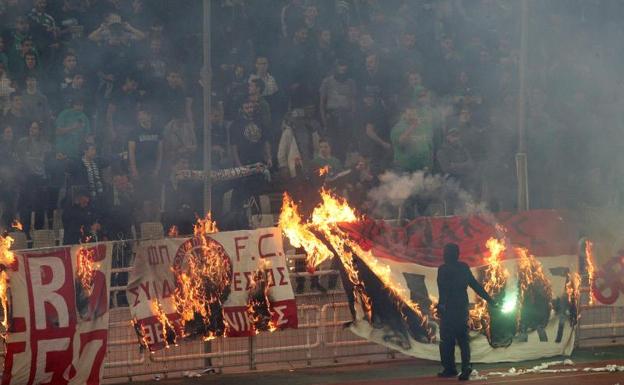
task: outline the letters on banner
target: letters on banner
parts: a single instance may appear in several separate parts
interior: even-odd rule
[[[297,327],[297,311],[282,245],[281,232],[276,228],[264,228],[250,231],[219,232],[208,235],[209,243],[216,245],[225,261],[227,279],[230,284],[220,308],[211,311],[222,311],[226,336],[249,336],[256,333],[249,304],[250,291],[253,287],[256,273],[261,270],[267,281],[271,323],[277,329]],[[137,247],[134,268],[130,275],[127,293],[131,314],[143,344],[153,352],[167,346],[168,333],[175,332],[177,338],[185,337],[185,330],[179,309],[176,305],[175,295],[179,281],[178,270],[186,263],[199,246],[197,238],[169,238],[160,240],[141,242]]]
[[[357,335],[406,354],[425,359],[438,356],[439,325],[431,305],[438,298],[437,277],[437,267],[443,263],[442,250],[447,242],[458,243],[462,253],[461,260],[468,263],[477,279],[483,276],[485,245],[489,237],[505,238],[509,247],[520,246],[526,247],[540,263],[545,277],[552,289],[552,298],[546,303],[543,299],[525,298],[525,310],[519,302],[517,312],[492,315],[490,341],[483,331],[471,331],[472,361],[480,362],[519,361],[571,353],[574,345],[574,329],[576,322],[576,308],[570,304],[569,290],[570,273],[578,272],[578,245],[574,223],[553,211],[539,211],[516,214],[501,214],[496,219],[505,225],[505,230],[496,229],[491,222],[479,217],[460,218],[456,217],[419,218],[401,227],[393,227],[381,222],[362,222],[343,226],[364,249],[374,254],[380,262],[390,267],[392,281],[409,293],[411,299],[418,303],[424,315],[428,316],[429,324],[436,338],[429,340],[412,336],[393,326],[391,322],[374,321],[374,327],[368,320],[361,306],[355,304],[356,320],[350,328]],[[518,283],[518,262],[512,251],[502,257],[501,265],[510,273],[506,290],[512,292]],[[518,327],[518,313],[533,321],[529,328]],[[476,301],[475,293],[468,289],[471,304]],[[551,306],[539,306],[549,302]]]
[[[102,366],[106,352],[109,317],[108,306],[108,294],[112,243],[100,243],[81,246],[71,246],[40,250],[29,250],[15,253],[15,261],[8,269],[10,283],[9,326],[2,385],[30,384],[99,384],[102,377]]]

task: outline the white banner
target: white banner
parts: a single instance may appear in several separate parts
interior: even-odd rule
[[[112,243],[99,243],[84,245],[83,255],[94,264],[92,268],[80,264],[78,254],[80,246],[72,246],[40,250],[26,250],[15,254],[15,263],[8,268],[10,293],[9,328],[2,384],[80,384],[97,385],[102,377],[102,366],[106,351],[109,316],[108,308],[109,300],[108,294]],[[81,267],[89,277],[84,285],[79,277]]]
[[[568,272],[578,272],[577,255],[563,255],[561,256],[536,258],[541,262],[546,279],[551,282],[553,310],[547,315],[548,321],[545,327],[531,330],[526,333],[513,333],[505,343],[506,347],[493,347],[482,332],[470,332],[472,362],[484,362],[521,361],[559,355],[570,355],[574,345],[574,328],[571,324],[568,309],[565,305],[567,298],[566,285]],[[359,336],[409,355],[420,358],[438,360],[439,350],[437,342],[417,341],[407,335],[400,335],[386,325],[371,325],[364,317],[361,307],[356,305],[357,319],[352,325],[351,330]],[[385,258],[378,257],[380,261],[389,265],[393,281],[410,293],[412,300],[420,304],[424,313],[429,315],[429,297],[438,298],[437,280],[437,268]],[[512,278],[517,275],[516,259],[507,259],[501,263],[509,272]],[[436,330],[436,341],[439,341],[439,324],[430,319],[430,323]],[[468,288],[470,302],[475,303],[475,293]],[[511,278],[507,282],[510,286],[518,282]],[[459,349],[456,349],[456,359],[460,362]],[[473,272],[477,278],[479,268],[473,268]],[[499,320],[493,319],[492,324],[494,328]],[[508,315],[515,319],[515,312]]]
[[[227,273],[230,283],[229,292],[222,306],[225,325],[225,336],[248,336],[257,333],[248,311],[249,294],[253,283],[253,274],[262,269],[266,274],[269,288],[268,294],[271,321],[277,329],[293,327],[297,327],[297,310],[283,250],[281,232],[276,228],[264,228],[250,231],[217,232],[208,236],[209,242],[214,242],[223,253],[227,266],[231,267]],[[167,343],[163,337],[163,321],[175,330],[176,338],[185,335],[182,319],[176,308],[174,294],[179,282],[176,272],[201,245],[196,238],[170,238],[159,240],[141,242],[137,247],[135,263],[129,279],[127,292],[131,315],[136,321],[138,329],[143,336],[143,342],[153,351],[163,348]],[[166,321],[158,313],[158,307],[167,316]]]

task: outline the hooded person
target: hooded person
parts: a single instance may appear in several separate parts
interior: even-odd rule
[[[438,377],[453,377],[458,375],[455,364],[455,343],[459,345],[461,352],[462,370],[458,380],[468,380],[471,374],[470,349],[468,331],[468,316],[469,304],[467,292],[468,285],[481,297],[493,306],[497,306],[493,299],[484,289],[474,277],[469,267],[466,263],[459,261],[460,252],[458,244],[448,242],[443,249],[444,263],[438,269],[437,282],[439,294],[438,312],[440,316],[440,355],[443,371],[438,373]]]

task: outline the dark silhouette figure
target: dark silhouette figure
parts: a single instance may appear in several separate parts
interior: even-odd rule
[[[444,264],[438,268],[437,282],[439,293],[438,311],[441,319],[440,326],[440,354],[443,371],[437,375],[441,377],[452,377],[457,375],[454,355],[456,342],[459,346],[461,351],[462,370],[458,380],[468,380],[471,372],[469,339],[468,332],[468,316],[469,304],[467,292],[468,285],[490,304],[496,306],[492,298],[476,280],[467,264],[459,261],[459,246],[454,243],[447,243],[444,248]]]

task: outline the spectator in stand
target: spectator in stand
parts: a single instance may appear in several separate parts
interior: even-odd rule
[[[459,182],[460,186],[477,198],[477,190],[478,184],[475,178],[475,163],[467,149],[462,143],[459,130],[455,125],[448,129],[443,143],[437,153],[437,160],[439,164],[441,173],[448,175]]]
[[[19,181],[18,167],[18,160],[15,143],[14,132],[12,127],[6,123],[2,124],[2,135],[0,138],[0,153],[3,154],[3,159],[0,165],[0,198],[3,210],[2,218],[5,226],[7,228],[14,218],[16,213]]]
[[[137,119],[138,127],[131,134],[128,144],[130,170],[130,174],[137,189],[138,200],[144,201],[155,202],[158,198],[160,194],[159,184],[158,182],[160,175],[163,157],[163,148],[162,133],[154,125],[151,112],[144,109],[140,109],[137,114]]]
[[[358,90],[359,90],[361,94],[371,94],[385,106],[391,99],[391,91],[389,88],[389,80],[387,75],[384,71],[380,69],[379,58],[378,54],[372,53],[365,56],[365,70],[361,73],[357,79]]]
[[[291,40],[286,41],[282,49],[282,54],[284,58],[282,75],[284,80],[283,83],[288,91],[290,98],[290,104],[292,108],[298,108],[310,104],[313,100],[317,98],[318,80],[319,74],[317,73],[318,69],[316,51],[310,41],[308,30],[305,26],[299,26],[296,30]]]
[[[34,76],[38,78],[42,78],[42,70],[37,56],[34,51],[29,51],[24,55],[24,59],[22,67],[20,71],[14,76],[22,82],[24,82],[26,76]]]
[[[359,53],[359,43],[361,32],[360,26],[356,25],[350,25],[347,30],[347,34],[346,39],[339,50],[346,60],[349,67],[352,71],[358,64],[361,57]]]
[[[48,180],[46,163],[52,154],[52,145],[46,140],[39,122],[34,121],[30,124],[29,131],[29,135],[18,140],[16,148],[23,180],[21,181],[19,209],[21,221],[24,227],[24,233],[29,234],[31,229],[31,225],[34,225],[34,229],[42,229],[44,226],[44,214],[48,206]],[[31,212],[35,212],[35,223],[31,224]],[[52,221],[52,210],[48,210],[48,219]]]
[[[82,71],[78,71],[73,74],[71,82],[68,86],[61,90],[61,101],[60,106],[62,109],[69,108],[73,100],[82,99],[85,105],[84,107],[85,111],[93,111],[93,105],[92,98],[86,83],[85,75]]]
[[[144,76],[150,88],[155,89],[160,88],[165,81],[166,73],[166,57],[162,47],[162,40],[159,38],[153,38],[150,42],[150,49],[148,54],[137,62],[137,68]]]
[[[303,0],[291,0],[281,9],[281,23],[282,37],[286,39],[291,38],[294,33],[295,27],[302,24],[303,18],[303,14],[305,9],[303,5]]]
[[[337,52],[332,38],[332,34],[331,29],[327,28],[323,28],[318,32],[317,49],[317,54],[318,58],[317,61],[319,65],[320,71],[319,71],[322,76],[328,75],[333,67],[337,57]]]
[[[186,118],[183,113],[176,116],[168,122],[164,129],[163,136],[163,151],[165,170],[170,170],[173,164],[181,157],[193,159],[197,150],[197,143],[195,129],[192,125]]]
[[[8,76],[6,72],[6,68],[4,64],[0,62],[0,113],[4,114],[5,109],[9,104],[9,96],[16,91],[11,84],[11,80]]]
[[[280,139],[274,137],[276,136],[280,136],[273,132],[272,128],[271,111],[269,104],[262,95],[265,87],[264,82],[260,79],[256,79],[249,82],[248,91],[248,96],[246,99],[250,100],[256,103],[255,110],[262,124],[267,130],[267,135],[272,145]]]
[[[74,76],[78,70],[77,64],[78,62],[77,56],[74,52],[70,51],[64,55],[62,63],[62,67],[57,75],[56,79],[58,87],[55,91],[57,92],[61,92],[71,86],[73,81]]]
[[[418,103],[418,100],[422,92],[425,88],[422,82],[422,76],[418,71],[414,70],[408,70],[406,74],[407,85],[403,86],[398,97],[398,102],[399,108],[403,109],[409,105],[414,105]]]
[[[231,141],[231,150],[234,166],[238,167],[258,163],[264,163],[269,170],[272,166],[272,159],[271,146],[267,136],[267,131],[258,118],[255,109],[256,105],[254,101],[248,100],[243,103],[239,117],[230,125]],[[266,181],[263,175],[253,175],[236,182],[231,200],[232,210],[238,212],[238,216],[234,221],[238,222],[238,226],[245,226],[241,210],[246,202],[251,198],[256,196],[266,189]]]
[[[31,22],[31,29],[38,42],[38,46],[47,58],[54,58],[55,52],[60,47],[57,40],[60,32],[53,16],[46,12],[47,4],[47,0],[34,0],[34,6],[28,15]]]
[[[136,207],[136,201],[134,192],[134,188],[131,182],[126,168],[122,165],[115,167],[112,171],[112,186],[105,190],[105,202],[106,214],[103,220],[103,224],[107,231],[109,239],[114,240],[132,239],[132,234],[131,229],[134,222]]]
[[[249,80],[250,84],[253,80],[258,79],[262,80],[264,83],[264,88],[261,95],[265,97],[269,97],[275,95],[279,91],[279,87],[274,77],[268,72],[269,64],[268,58],[265,56],[257,56],[255,63],[256,72],[249,75]]]
[[[316,6],[312,5],[305,6],[303,17],[303,25],[308,29],[308,33],[312,36],[317,36],[320,30],[318,23],[318,10]]]
[[[48,125],[51,117],[50,110],[48,104],[48,98],[39,90],[37,77],[33,75],[27,75],[25,81],[26,87],[24,92],[22,95],[22,100],[24,115],[28,116],[31,119],[40,123],[41,124],[40,131],[49,127]]]
[[[328,174],[326,175],[332,176],[342,171],[342,164],[340,160],[332,155],[332,148],[331,144],[328,139],[324,138],[320,138],[318,145],[318,154],[314,158],[312,162],[313,166],[312,167],[316,170],[320,170],[321,168],[328,167]]]
[[[424,57],[417,45],[416,33],[410,30],[405,30],[401,35],[399,42],[399,46],[392,54],[392,67],[397,71],[394,73],[402,75],[411,70],[418,71],[422,70],[424,65]]]
[[[19,51],[14,52],[10,55],[8,59],[9,67],[9,71],[13,78],[22,80],[26,71],[26,56],[34,54],[36,58],[37,54],[34,48],[34,44],[31,38],[25,38],[21,43]],[[32,66],[32,59],[31,64]]]
[[[348,74],[349,69],[347,63],[341,60],[337,60],[335,68],[335,73],[325,78],[321,84],[320,91],[320,111],[321,119],[324,129],[324,133],[335,148],[340,148],[337,152],[337,157],[342,160],[346,159],[347,152],[350,150],[349,145],[353,134],[351,126],[354,117],[356,102],[356,86],[354,80],[350,78]]]
[[[10,95],[10,107],[5,113],[3,117],[3,121],[5,125],[11,126],[13,132],[17,138],[20,138],[27,135],[27,131],[29,120],[25,113],[23,106],[23,102],[22,95],[16,92]]]
[[[113,92],[107,108],[106,121],[108,128],[108,132],[104,136],[108,139],[110,146],[110,151],[115,154],[120,154],[127,150],[128,139],[136,120],[137,111],[142,99],[139,89],[138,75],[130,73],[125,76],[118,78],[121,86],[116,88]]]
[[[25,16],[20,16],[16,19],[15,28],[10,34],[9,41],[10,43],[7,51],[8,59],[8,71],[12,74],[17,70],[19,70],[22,59],[25,53],[35,48],[30,31],[30,26],[29,22]]]
[[[297,201],[305,201],[303,195],[311,190],[310,179],[318,170],[312,168],[312,161],[318,148],[319,137],[313,126],[305,124],[305,111],[302,109],[297,109],[292,111],[283,121],[282,126],[282,133],[277,154],[278,164],[282,178],[287,182],[289,189],[293,194]]]
[[[81,148],[82,156],[80,159],[71,159],[68,164],[67,170],[69,186],[74,189],[77,188],[85,189],[89,193],[91,206],[97,210],[104,211],[105,195],[105,191],[104,170],[108,167],[108,163],[97,157],[97,148],[95,144],[91,143],[83,143]]]
[[[165,229],[169,229],[173,226],[176,226],[180,235],[187,235],[193,233],[193,227],[196,220],[196,213],[201,212],[202,185],[191,181],[181,181],[176,178],[177,171],[190,169],[189,157],[182,156],[175,159],[169,170],[169,175],[164,187],[164,196],[163,219]]]
[[[358,113],[359,120],[358,124],[357,137],[360,138],[359,149],[360,155],[367,160],[366,163],[376,173],[383,171],[391,166],[392,160],[392,146],[390,142],[390,131],[385,111],[379,100],[375,91],[370,90],[362,97],[362,104]]]
[[[224,107],[225,119],[234,121],[238,117],[239,111],[238,109],[245,98],[249,91],[249,85],[245,73],[245,67],[241,64],[236,64],[233,69],[231,79],[225,87],[225,100]]]
[[[138,41],[143,39],[147,36],[144,32],[136,28],[129,23],[122,20],[118,14],[111,12],[105,18],[98,28],[89,34],[88,39],[89,39],[97,43],[104,43],[108,44],[112,41],[118,39],[122,40],[126,44],[130,41]]]
[[[193,117],[192,106],[193,100],[190,93],[187,90],[183,78],[183,74],[177,69],[170,68],[168,71],[166,78],[166,83],[164,88],[158,97],[161,107],[161,111],[163,122],[168,122],[181,114],[183,114],[188,122],[192,125],[194,121]]]
[[[80,147],[91,134],[91,131],[89,119],[84,112],[84,102],[80,99],[76,99],[71,103],[71,107],[61,111],[57,118],[55,123],[56,129],[56,137],[55,142],[56,152],[62,154],[61,158],[78,158],[81,156],[80,151]]]
[[[89,192],[83,189],[77,189],[71,192],[71,203],[63,209],[62,220],[64,232],[63,243],[65,245],[79,244],[84,242],[97,241],[102,233],[102,227],[100,223],[100,217],[91,205]]]
[[[391,130],[391,142],[393,146],[394,156],[394,165],[400,171],[410,172],[419,171],[431,171],[433,164],[433,133],[430,125],[425,125],[421,124],[417,108],[409,105],[404,111],[400,120]]]

